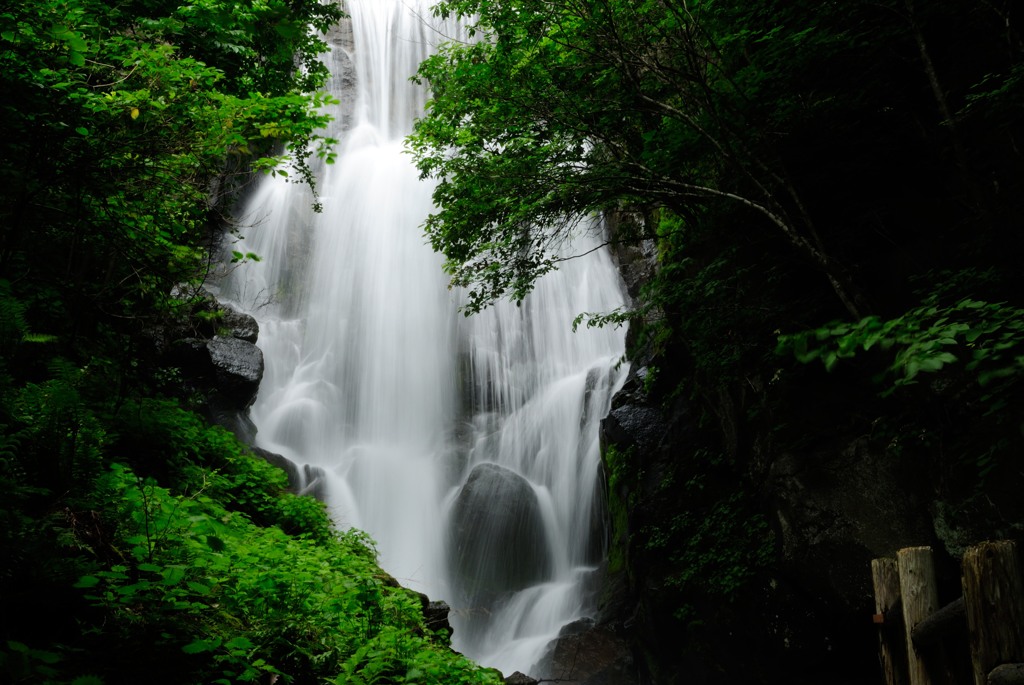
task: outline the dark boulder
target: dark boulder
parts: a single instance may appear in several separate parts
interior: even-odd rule
[[[425,621],[426,628],[432,632],[447,634],[449,641],[453,632],[448,616],[451,610],[450,606],[444,601],[431,601],[425,594],[419,593],[422,606],[422,611]]]
[[[259,325],[255,318],[248,314],[239,311],[232,306],[220,303],[219,310],[221,312],[219,330],[221,334],[225,335],[252,343],[256,343],[259,335]]]
[[[214,372],[217,391],[241,408],[248,408],[255,400],[264,371],[264,363],[262,351],[254,344],[237,338],[217,336],[205,343]]]
[[[477,600],[530,586],[550,577],[551,569],[547,538],[536,494],[527,479],[506,468],[487,463],[475,466],[456,498],[451,515],[449,553],[451,562],[459,575],[470,599]]]
[[[566,625],[562,629],[559,636],[551,645],[548,652],[535,669],[541,680],[569,681],[582,685],[632,685],[638,682],[632,652],[628,642],[606,626],[598,625],[591,619],[583,618]]]
[[[648,406],[627,404],[613,409],[602,422],[602,430],[607,440],[622,448],[635,447],[647,453],[657,448],[667,429],[661,410]]]

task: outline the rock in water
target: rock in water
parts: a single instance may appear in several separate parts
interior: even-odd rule
[[[524,588],[548,579],[552,572],[545,530],[536,494],[527,480],[509,469],[485,462],[474,467],[453,505],[449,553],[454,567],[463,579],[469,596],[478,599]]]

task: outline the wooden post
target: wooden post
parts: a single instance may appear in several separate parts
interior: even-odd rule
[[[911,635],[913,643],[919,649],[924,649],[939,644],[941,640],[950,635],[961,632],[966,625],[964,597],[960,597],[923,620],[912,630]]]
[[[899,550],[897,554],[897,562],[900,584],[908,661],[909,685],[933,685],[924,658],[912,642],[912,632],[917,624],[939,608],[937,584],[931,547],[912,547]]]
[[[964,556],[962,577],[975,685],[985,685],[990,671],[1001,664],[1024,662],[1024,582],[1015,543],[1011,541],[985,542],[968,549]]]
[[[872,560],[871,565],[875,599],[875,621],[879,624],[880,662],[883,673],[885,685],[906,685],[907,662],[900,595],[900,585],[896,558],[880,558]]]

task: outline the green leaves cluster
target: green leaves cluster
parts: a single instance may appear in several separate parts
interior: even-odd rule
[[[29,620],[5,624],[0,636],[0,671],[5,681],[90,684],[134,681],[240,683],[277,675],[281,682],[496,684],[498,676],[449,651],[447,635],[433,635],[425,627],[420,596],[400,587],[378,567],[372,541],[358,531],[337,532],[320,501],[287,493],[285,473],[249,453],[232,435],[165,399],[132,399],[117,407],[92,393],[102,378],[55,362],[53,379],[19,390],[0,385],[0,478],[6,494],[0,513],[5,524],[0,534],[0,609],[8,616],[29,605],[39,610],[56,601],[44,624]]]
[[[28,327],[29,308],[0,280],[0,310],[7,313],[0,330],[0,481],[4,494],[0,512],[0,615],[22,617],[0,626],[0,681],[84,685],[145,681],[173,683],[245,683],[276,676],[279,682],[391,683],[494,685],[499,676],[449,651],[447,635],[433,635],[425,626],[420,596],[402,588],[378,567],[372,541],[360,531],[337,532],[320,501],[288,493],[285,473],[254,456],[225,429],[210,426],[175,400],[133,393],[123,397],[111,393],[112,379],[129,374],[110,359],[94,358],[84,366],[54,355],[50,345],[32,342]]]
[[[45,284],[56,289],[58,313],[90,328],[98,321],[144,316],[165,299],[172,283],[203,277],[206,267],[205,236],[254,159],[256,168],[275,169],[289,159],[301,178],[312,181],[308,156],[330,157],[330,141],[316,134],[328,119],[323,109],[331,100],[318,92],[326,70],[315,56],[326,47],[319,34],[340,16],[337,5],[314,2],[168,3],[147,0],[113,5],[89,0],[35,0],[6,6],[0,14],[0,88],[4,93],[0,122],[6,132],[0,180],[0,276],[21,283],[22,293]]]
[[[692,629],[729,612],[763,576],[773,559],[775,540],[766,520],[757,509],[753,486],[737,487],[736,479],[741,478],[725,458],[702,448],[695,450],[695,463],[681,462],[657,465],[662,478],[654,487],[642,487],[650,478],[643,465],[651,460],[631,448],[626,451],[610,446],[605,449],[604,461],[608,474],[608,488],[616,494],[611,503],[613,547],[611,553],[612,571],[630,571],[652,565],[665,568],[665,573],[657,587],[648,591],[648,601],[665,606],[681,627]],[[630,533],[627,513],[640,511],[644,524]],[[623,550],[629,550],[633,568],[624,567]]]
[[[340,682],[382,682],[381,673],[390,674],[385,682],[490,683],[493,676],[446,652],[443,641],[436,641],[425,631],[419,598],[391,582],[377,567],[372,543],[361,533],[334,534],[328,539],[289,536],[278,527],[257,527],[244,515],[227,511],[213,497],[220,475],[210,474],[210,488],[178,496],[116,464],[99,485],[118,506],[121,525],[109,544],[121,557],[121,562],[81,576],[76,585],[102,614],[99,624],[87,629],[98,648],[134,646],[146,655],[137,664],[129,659],[107,668],[112,677],[123,678],[133,667],[141,678],[153,657],[183,660],[178,676],[191,682],[226,683],[251,682],[271,673],[288,681],[309,682],[346,674]]]
[[[776,145],[780,136],[800,125],[805,110],[826,108],[827,95],[780,105],[777,98],[761,100],[791,80],[792,58],[812,46],[819,55],[851,40],[836,30],[801,25],[809,6],[787,10],[785,22],[768,20],[759,8],[732,2],[599,2],[517,0],[500,3],[463,1],[438,3],[437,13],[467,18],[478,40],[451,44],[421,66],[419,76],[433,91],[427,115],[417,124],[409,144],[423,175],[439,180],[434,196],[438,209],[425,224],[434,248],[445,253],[453,284],[471,288],[470,311],[506,294],[518,299],[528,292],[532,282],[566,256],[558,250],[584,218],[601,211],[667,209],[687,218],[709,206],[734,205],[749,213],[748,221],[775,234],[823,272],[845,306],[856,312],[858,296],[821,241]],[[615,236],[622,241],[655,236],[649,232]]]
[[[916,383],[920,373],[937,372],[961,361],[963,371],[972,374],[983,387],[994,380],[1024,373],[1024,311],[1004,303],[993,303],[967,298],[947,307],[931,303],[910,310],[901,316],[884,321],[875,315],[854,323],[836,322],[815,330],[780,336],[778,352],[794,354],[804,364],[819,358],[829,371],[843,359],[849,359],[876,348],[891,354],[891,360],[885,371],[895,387]]]

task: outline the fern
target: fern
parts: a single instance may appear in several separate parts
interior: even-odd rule
[[[103,679],[94,675],[86,675],[84,676],[79,676],[72,681],[71,685],[104,685]]]
[[[21,447],[22,436],[21,432],[16,432],[8,433],[8,426],[5,424],[0,424],[0,463],[7,463],[14,462]]]
[[[27,332],[28,326],[25,318],[26,306],[12,294],[9,281],[0,279],[0,350],[5,350],[21,340]]]
[[[7,353],[19,343],[41,344],[55,342],[58,336],[30,332],[26,316],[27,306],[14,295],[8,281],[0,279],[0,352]]]
[[[45,334],[29,333],[27,332],[22,335],[21,342],[36,344],[42,344],[55,342],[58,340],[57,336],[50,334]]]
[[[57,382],[77,389],[81,385],[81,381],[84,375],[84,371],[75,364],[67,359],[62,357],[53,357],[47,364],[47,369],[53,382]]]

